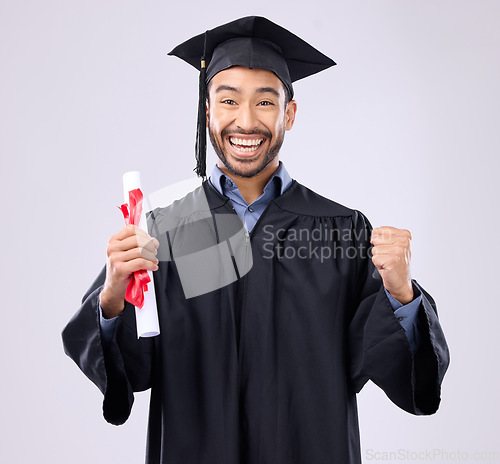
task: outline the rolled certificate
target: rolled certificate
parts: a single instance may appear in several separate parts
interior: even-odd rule
[[[151,271],[147,271],[150,278],[147,291],[144,292],[144,304],[142,308],[135,307],[136,316],[137,334],[138,337],[152,337],[160,334],[158,315],[153,277]],[[123,174],[123,186],[125,203],[129,203],[129,191],[136,189],[141,188],[141,184],[140,173],[136,171],[131,171]],[[145,208],[143,204],[139,226],[143,230],[147,231],[147,225]]]

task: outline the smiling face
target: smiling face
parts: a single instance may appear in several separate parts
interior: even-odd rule
[[[284,139],[284,131],[292,129],[296,111],[296,104],[293,100],[287,103],[285,89],[279,78],[272,71],[235,66],[217,73],[212,79],[209,86],[209,104],[207,108],[207,123],[211,142],[219,158],[218,166],[222,169],[226,168],[232,174],[247,178],[255,176],[265,170],[275,170],[279,165],[278,154]]]

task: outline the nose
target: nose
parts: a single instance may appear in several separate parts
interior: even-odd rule
[[[246,131],[250,131],[258,127],[258,119],[255,110],[251,104],[246,103],[244,104],[240,104],[235,123],[238,127]]]

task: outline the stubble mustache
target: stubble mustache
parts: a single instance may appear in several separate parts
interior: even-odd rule
[[[229,135],[229,134],[250,135],[261,135],[265,137],[270,140],[272,136],[271,132],[265,130],[255,129],[247,131],[248,130],[240,129],[236,129],[226,128],[221,131],[221,137],[222,139]]]

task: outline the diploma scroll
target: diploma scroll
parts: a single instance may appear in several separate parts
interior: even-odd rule
[[[156,301],[155,290],[152,272],[148,271],[150,282],[147,284],[148,288],[144,293],[144,303],[142,308],[135,307],[137,330],[137,337],[153,337],[159,335],[160,331]],[[129,191],[141,188],[141,184],[140,173],[136,171],[130,171],[123,174],[123,187],[125,203],[129,203]],[[139,226],[143,230],[148,231],[145,208],[143,204]]]

